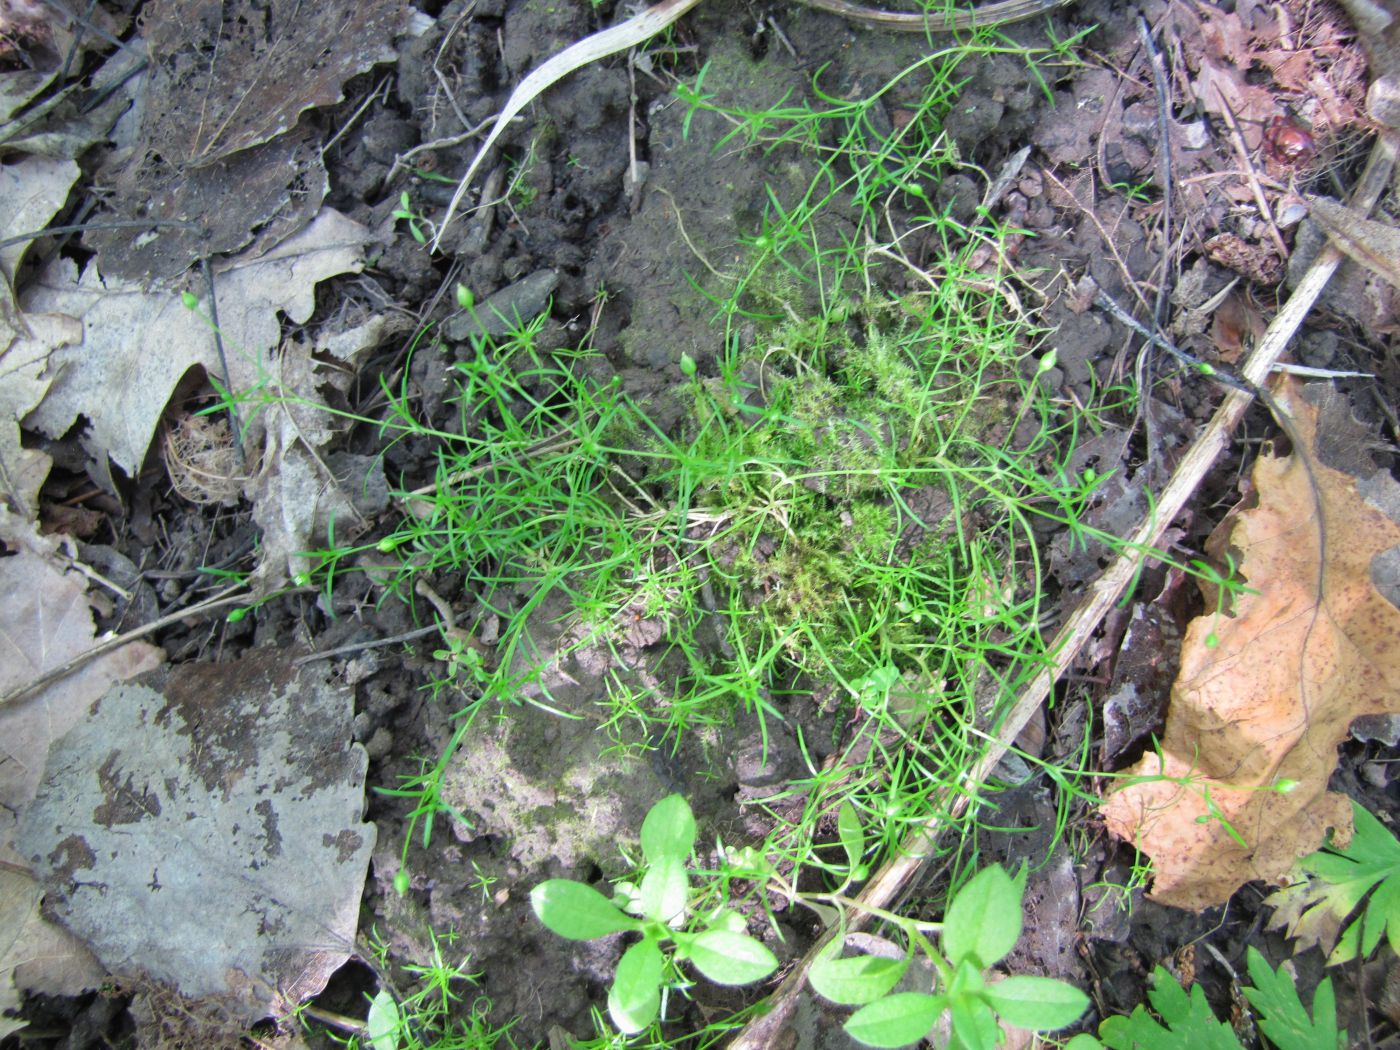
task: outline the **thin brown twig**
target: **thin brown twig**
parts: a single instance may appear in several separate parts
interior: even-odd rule
[[[1042,168],[1043,174],[1054,183],[1093,225],[1122,275],[1125,287],[1131,292],[1145,311],[1151,312],[1152,308],[1140,290],[1139,283],[1134,277],[1119,252],[1114,242],[1094,211],[1082,204],[1070,189],[1047,168]]]
[[[309,663],[377,648],[381,648],[416,640],[429,634],[439,633],[440,629],[439,625],[434,624],[388,637],[347,644],[335,648],[308,653],[292,661],[293,666],[300,666]]]
[[[323,160],[328,152],[346,135],[352,130],[369,107],[383,91],[387,102],[387,89],[390,78],[386,74],[360,104],[347,120],[320,149],[320,155]]]
[[[1232,143],[1239,157],[1253,196],[1263,218],[1267,224],[1274,244],[1283,260],[1288,258],[1289,252],[1276,223],[1259,178],[1235,116],[1217,83],[1215,87],[1229,131]]]
[[[14,688],[0,696],[0,709],[6,708],[63,679],[92,660],[185,619],[201,616],[249,600],[252,595],[241,585],[227,589],[191,607],[168,614],[143,626],[110,638],[87,649],[60,665],[50,669],[24,685]],[[284,592],[290,594],[313,590],[309,586]]]

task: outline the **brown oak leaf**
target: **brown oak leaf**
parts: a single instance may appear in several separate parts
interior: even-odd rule
[[[1236,508],[1207,545],[1216,558],[1232,557],[1249,588],[1228,608],[1199,617],[1188,628],[1159,753],[1150,753],[1126,773],[1139,780],[1110,795],[1102,809],[1108,828],[1153,858],[1155,900],[1196,910],[1225,902],[1246,880],[1280,881],[1296,858],[1319,848],[1329,826],[1344,843],[1350,836],[1351,816],[1347,797],[1326,791],[1338,747],[1356,716],[1400,711],[1400,611],[1378,591],[1372,579],[1372,559],[1400,543],[1400,526],[1360,497],[1355,477],[1321,463],[1313,452],[1318,432],[1317,411],[1290,387],[1278,395],[1306,447],[1287,456],[1260,456],[1253,474],[1254,495]],[[1270,789],[1286,780],[1297,784],[1285,794]]]

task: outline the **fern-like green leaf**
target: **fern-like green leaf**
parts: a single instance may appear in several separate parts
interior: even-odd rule
[[[1153,988],[1148,994],[1149,1001],[1158,1016],[1154,1017],[1142,1004],[1138,1005],[1129,1017],[1110,1017],[1101,1023],[1099,1037],[1110,1050],[1181,1050],[1184,1046],[1196,1050],[1243,1050],[1231,1027],[1216,1018],[1199,985],[1192,985],[1189,995],[1164,967],[1158,966],[1153,974]]]
[[[1261,954],[1251,946],[1248,950],[1247,969],[1253,986],[1242,988],[1244,996],[1257,1013],[1256,1022],[1260,1031],[1279,1050],[1342,1050],[1345,1046],[1345,1032],[1339,1032],[1336,1021],[1335,999],[1330,978],[1325,978],[1314,993],[1312,1016],[1303,1005],[1293,979],[1281,966],[1277,971],[1270,968]]]
[[[1265,901],[1276,910],[1270,928],[1285,929],[1301,951],[1316,945],[1329,954],[1328,966],[1372,953],[1384,935],[1393,945],[1400,943],[1396,921],[1400,919],[1400,841],[1370,812],[1353,801],[1355,833],[1346,847],[1328,846],[1300,860],[1295,870],[1302,880],[1277,892]],[[1370,898],[1361,916],[1352,916],[1369,894]]]

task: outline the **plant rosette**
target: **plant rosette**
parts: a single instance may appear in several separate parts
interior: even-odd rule
[[[608,998],[609,1016],[623,1034],[637,1034],[659,1018],[668,969],[687,962],[716,985],[744,985],[763,979],[776,969],[779,961],[767,947],[747,933],[744,918],[727,908],[711,914],[694,930],[685,928],[690,924],[690,875],[688,867],[696,840],[696,824],[688,802],[674,794],[655,804],[644,819],[640,838],[647,869],[638,886],[624,886],[613,900],[584,883],[566,879],[550,879],[536,886],[529,895],[535,913],[549,930],[570,940],[590,940],[618,933],[639,933],[642,939],[628,946],[620,957]]]

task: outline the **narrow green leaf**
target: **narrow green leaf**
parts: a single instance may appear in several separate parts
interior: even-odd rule
[[[966,1050],[996,1050],[1001,1031],[994,1014],[981,998],[965,997],[950,997],[948,1005],[953,1032],[962,1042]]]
[[[1326,965],[1330,967],[1351,961],[1357,957],[1359,950],[1362,921],[1358,919],[1347,926],[1329,956]]]
[[[396,1001],[388,991],[381,989],[371,1000],[366,1023],[367,1035],[373,1050],[398,1050],[402,1025],[400,1014]]]
[[[1036,976],[1012,976],[998,982],[987,984],[984,994],[1002,1019],[1016,1026],[1034,1031],[1052,1031],[1067,1026],[1080,1018],[1089,1005],[1089,999],[1082,991],[1064,981]]]
[[[1400,879],[1393,875],[1384,880],[1375,889],[1366,905],[1363,920],[1363,931],[1360,951],[1362,958],[1369,958],[1387,931],[1391,918],[1396,912],[1397,904],[1400,900]]]
[[[644,819],[640,833],[642,851],[647,861],[653,865],[667,857],[679,860],[682,864],[688,860],[693,849],[697,834],[696,825],[692,811],[686,800],[680,794],[673,794],[661,800],[652,806]]]
[[[894,1048],[903,1047],[922,1039],[931,1031],[944,1011],[946,1004],[944,997],[920,993],[907,992],[892,995],[862,1007],[847,1020],[843,1028],[849,1036],[869,1046],[881,1048]]]
[[[747,934],[735,933],[725,930],[709,930],[696,936],[689,946],[688,957],[705,977],[718,984],[730,986],[748,984],[766,977],[778,967],[778,960],[768,948]]]
[[[649,938],[629,946],[619,961],[608,998],[609,1015],[622,1033],[630,1035],[640,1033],[655,1020],[659,1012],[664,960],[658,944]]]
[[[643,915],[657,922],[670,925],[684,919],[688,896],[688,876],[682,860],[674,857],[662,857],[654,863],[642,879],[639,892],[639,899]]]
[[[587,885],[572,880],[552,879],[538,885],[530,892],[532,908],[545,926],[558,935],[573,940],[588,940],[627,930],[641,929],[641,923],[623,913],[599,892]]]
[[[998,864],[982,869],[956,894],[945,915],[942,943],[950,962],[956,963],[964,959],[975,959],[981,969],[990,967],[1008,954],[1019,940],[1022,927],[1021,907],[1023,888],[1019,880],[1013,880]]]
[[[838,814],[838,834],[846,855],[852,879],[858,879],[865,847],[865,837],[858,813],[849,802],[844,802],[840,808]]]
[[[843,1005],[862,1005],[873,1002],[889,993],[899,982],[908,967],[908,960],[861,955],[841,958],[838,954],[824,952],[814,960],[808,976],[811,987],[828,1000]]]

